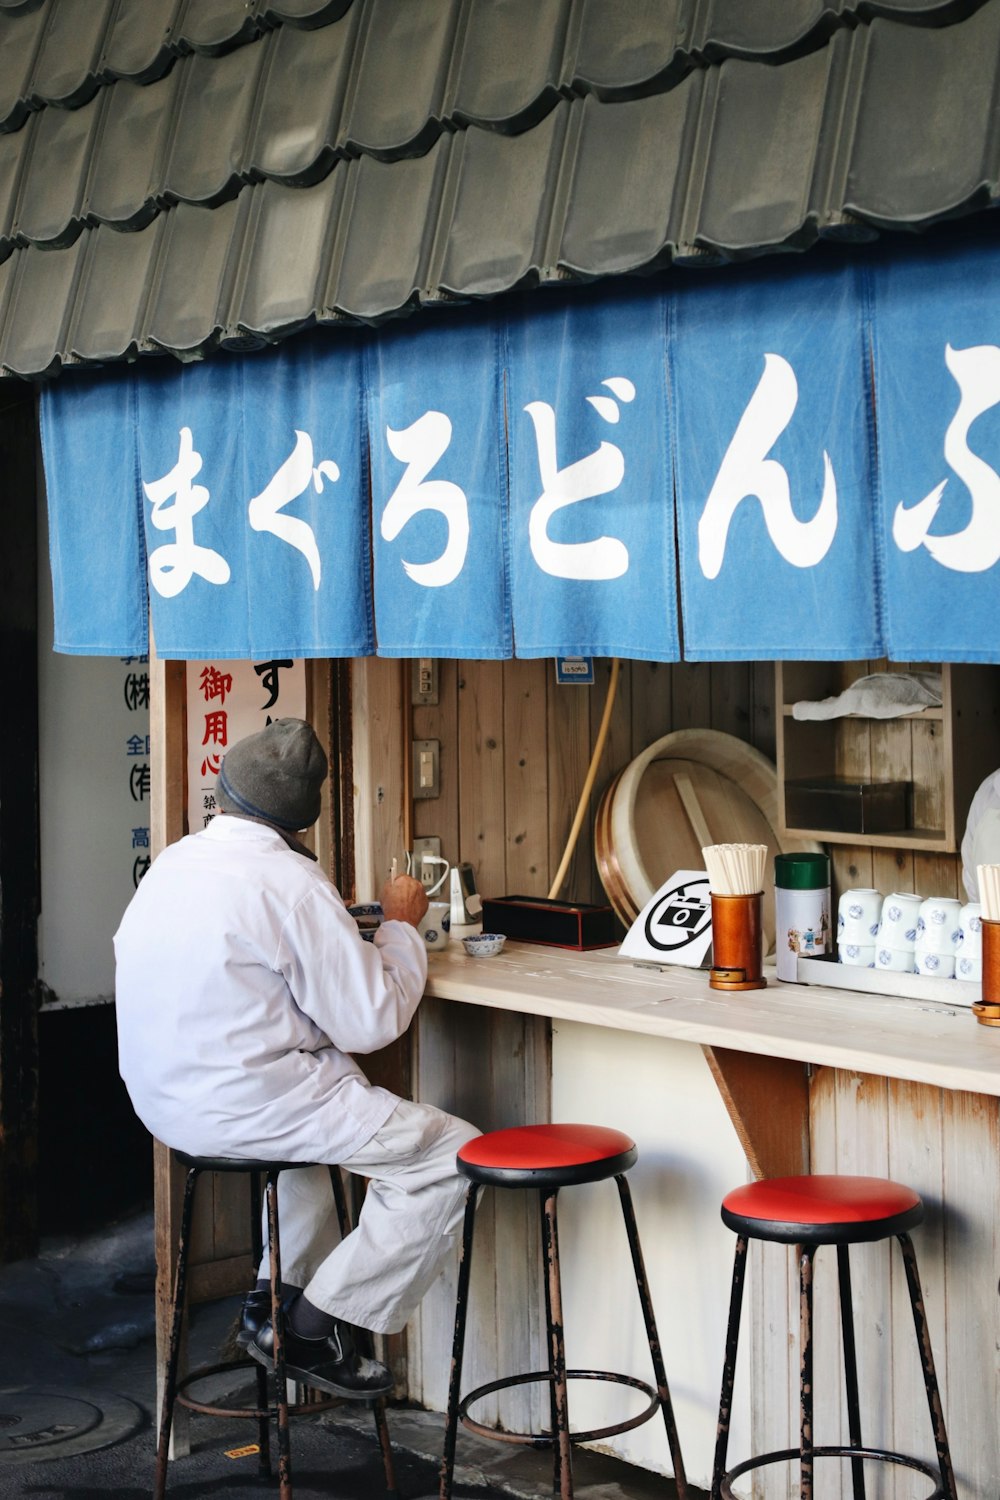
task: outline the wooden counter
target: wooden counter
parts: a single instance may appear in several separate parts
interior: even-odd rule
[[[710,989],[706,971],[639,969],[610,949],[584,953],[510,942],[494,959],[471,960],[458,945],[430,957],[427,1053],[432,1065],[454,1047],[453,1074],[467,1096],[479,1089],[488,1122],[546,1117],[518,1096],[517,1017],[591,1025],[597,1056],[610,1028],[702,1048],[753,1173],[770,1176],[807,1171],[862,1173],[905,1181],[922,1194],[928,1212],[918,1240],[922,1276],[962,1500],[998,1494],[1000,1442],[994,1418],[1000,1396],[1000,1307],[995,1293],[1000,1208],[1000,1029],[980,1026],[969,1007],[770,981],[762,991],[728,994]],[[884,1246],[864,1247],[856,1267],[855,1304],[860,1328],[879,1327],[881,1338],[861,1341],[867,1428],[897,1450],[933,1456],[908,1306],[897,1298],[899,1277]],[[752,1450],[786,1447],[796,1422],[798,1287],[794,1258],[772,1254],[753,1260],[749,1353]],[[704,1274],[684,1261],[685,1235],[671,1241],[669,1220],[650,1262],[667,1283],[681,1264],[697,1289]],[[699,1390],[690,1419],[690,1474],[704,1470],[711,1394]],[[836,1347],[838,1311],[834,1262],[826,1258],[818,1316],[825,1348]],[[652,1130],[643,1148],[699,1170],[701,1142],[681,1132],[665,1141]],[[836,1424],[837,1373],[823,1375],[824,1422]],[[447,1351],[427,1334],[428,1363],[443,1366]],[[711,1244],[715,1212],[696,1229]],[[443,1064],[424,1097],[439,1098]],[[668,1054],[664,1054],[663,1092],[673,1087]],[[496,1359],[489,1329],[481,1335],[490,1359]],[[905,1486],[889,1493],[909,1500]]]
[[[755,1055],[837,1068],[1000,1097],[1000,1029],[979,1025],[969,1008],[770,981],[761,991],[728,994],[710,989],[707,972],[674,967],[660,971],[636,967],[612,949],[578,952],[508,941],[502,953],[493,959],[470,959],[459,946],[430,955],[427,993],[439,998],[637,1032]]]

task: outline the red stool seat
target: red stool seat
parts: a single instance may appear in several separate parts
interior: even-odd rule
[[[923,1201],[910,1187],[890,1180],[866,1176],[816,1174],[767,1179],[744,1185],[728,1193],[722,1202],[722,1219],[733,1231],[753,1238],[799,1244],[841,1244],[874,1241],[908,1231],[923,1220]]]
[[[618,1130],[586,1124],[544,1124],[506,1128],[479,1136],[462,1147],[457,1156],[457,1166],[460,1173],[474,1181],[495,1186],[547,1188],[551,1189],[618,1176],[633,1166],[637,1158],[637,1149],[630,1137]]]

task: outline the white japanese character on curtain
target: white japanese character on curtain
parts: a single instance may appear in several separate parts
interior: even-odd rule
[[[559,543],[549,538],[547,527],[552,516],[564,507],[609,493],[619,487],[625,474],[625,461],[619,446],[605,441],[593,452],[560,470],[557,465],[555,411],[549,403],[535,400],[524,407],[534,426],[542,491],[529,516],[529,538],[532,554],[539,567],[550,576],[582,580],[615,579],[628,572],[629,552],[622,540],[605,535],[587,542]],[[618,403],[609,397],[598,395],[585,398],[605,421],[617,423],[620,416]],[[635,386],[627,378],[613,377],[601,382],[622,402],[629,403],[635,398]]]
[[[308,433],[296,429],[296,444],[290,456],[279,468],[262,492],[249,501],[248,518],[251,528],[260,532],[269,532],[301,552],[309,566],[314,589],[318,591],[321,581],[321,561],[314,531],[307,522],[297,517],[279,514],[285,506],[303,494],[311,482],[317,494],[322,492],[324,477],[335,483],[340,478],[340,469],[334,461],[327,459],[314,466],[314,453],[312,439]]]
[[[399,431],[386,427],[386,439],[393,456],[408,466],[382,512],[380,527],[382,539],[392,542],[408,522],[423,510],[439,511],[447,522],[448,538],[443,552],[434,561],[418,564],[402,560],[408,578],[426,587],[439,587],[452,583],[461,572],[467,555],[470,527],[467,496],[459,486],[447,480],[428,480],[427,476],[449,447],[453,428],[447,415],[438,411],[429,411],[408,427]]]
[[[704,507],[698,526],[699,562],[705,578],[716,579],[723,565],[729,528],[736,509],[744,499],[755,495],[760,501],[767,530],[778,552],[791,564],[802,569],[817,565],[830,549],[838,526],[838,503],[836,481],[830,457],[824,450],[824,487],[819,507],[809,521],[799,521],[792,506],[788,474],[782,464],[766,456],[790,421],[798,402],[798,386],[793,367],[781,356],[767,352],[764,371],[736,429]]]
[[[149,557],[150,578],[154,588],[164,598],[175,598],[197,574],[213,584],[225,584],[230,579],[230,569],[225,557],[212,549],[196,544],[194,538],[193,517],[210,501],[209,489],[191,482],[202,468],[202,456],[194,449],[191,429],[183,426],[180,430],[178,460],[172,469],[160,479],[143,484],[144,491],[152,506],[151,523],[159,530],[175,532],[176,540],[153,549]]]
[[[1000,347],[986,344],[956,351],[949,343],[945,349],[945,361],[959,388],[959,407],[945,433],[944,459],[967,488],[971,498],[971,516],[963,530],[939,536],[928,535],[948,482],[947,477],[920,501],[911,506],[897,505],[893,520],[893,539],[902,552],[912,552],[922,545],[939,564],[953,571],[971,573],[986,571],[1000,561],[1000,475],[969,449],[966,438],[974,420],[1000,402]]]

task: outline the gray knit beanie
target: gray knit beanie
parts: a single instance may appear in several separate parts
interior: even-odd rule
[[[283,718],[274,721],[263,729],[240,740],[225,755],[217,778],[216,797],[218,805],[223,811],[269,822],[290,833],[311,826],[320,815],[322,785],[328,774],[327,756],[311,726],[301,719]]]

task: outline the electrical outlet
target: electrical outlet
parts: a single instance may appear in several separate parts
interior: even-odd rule
[[[425,657],[413,659],[412,666],[411,691],[411,702],[414,706],[421,705],[437,705],[439,701],[439,665],[436,659]]]
[[[423,859],[425,855],[439,858],[441,854],[441,839],[435,835],[413,839],[413,859],[416,876],[427,889],[440,879],[442,866],[430,863],[424,864]]]

